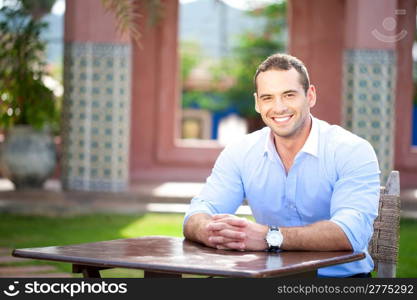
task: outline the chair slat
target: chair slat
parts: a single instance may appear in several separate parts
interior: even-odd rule
[[[369,252],[373,259],[375,264],[375,270],[378,270],[379,265],[381,270],[378,271],[378,277],[385,277],[389,276],[395,277],[396,269],[396,264],[398,259],[399,241],[400,211],[400,196],[399,171],[392,171],[389,176],[387,182],[386,187],[381,187],[379,204],[378,215],[374,222],[374,232],[368,248]]]

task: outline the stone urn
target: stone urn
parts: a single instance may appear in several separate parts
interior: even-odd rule
[[[51,134],[46,130],[35,130],[33,127],[25,125],[17,125],[8,131],[5,139],[0,150],[0,169],[3,176],[11,180],[17,189],[42,188],[45,182],[55,169],[57,158],[56,148]]]

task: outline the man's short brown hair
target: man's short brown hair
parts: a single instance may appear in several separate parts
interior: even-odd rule
[[[277,53],[270,56],[261,63],[257,69],[254,78],[254,83],[256,93],[257,91],[257,84],[256,80],[259,73],[268,71],[269,70],[289,70],[293,68],[299,73],[300,77],[300,82],[306,94],[310,84],[308,72],[303,62],[297,58],[293,56],[286,54]]]

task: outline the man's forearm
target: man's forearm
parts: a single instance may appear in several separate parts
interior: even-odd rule
[[[265,237],[267,230],[267,226],[246,221],[241,224],[236,223],[239,218],[233,217],[227,218],[212,216],[202,213],[198,213],[190,217],[187,221],[184,227],[184,236],[188,239],[199,242],[211,247],[215,247],[219,246],[231,249],[240,250],[244,249],[249,250],[262,250],[266,249]],[[325,251],[352,250],[351,245],[347,237],[341,228],[336,224],[330,221],[321,221],[306,226],[294,227],[280,227],[284,238],[281,248],[285,250],[300,250]],[[229,247],[230,238],[234,241],[242,241],[243,247],[237,246],[241,244],[232,243]],[[244,233],[244,239],[238,236]],[[225,227],[229,230],[220,230]],[[207,229],[209,226],[211,230]]]
[[[281,248],[285,250],[302,250],[325,251],[352,250],[352,247],[347,237],[341,228],[336,224],[330,221],[320,221],[307,226],[297,227],[280,227],[284,237],[283,243]]]

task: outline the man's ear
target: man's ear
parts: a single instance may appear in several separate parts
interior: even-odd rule
[[[316,90],[314,85],[310,85],[309,89],[307,91],[307,99],[309,103],[309,107],[311,108],[315,106],[316,102]]]
[[[254,95],[255,105],[255,110],[257,113],[261,113],[260,112],[257,99],[257,94],[256,92],[252,95]]]

